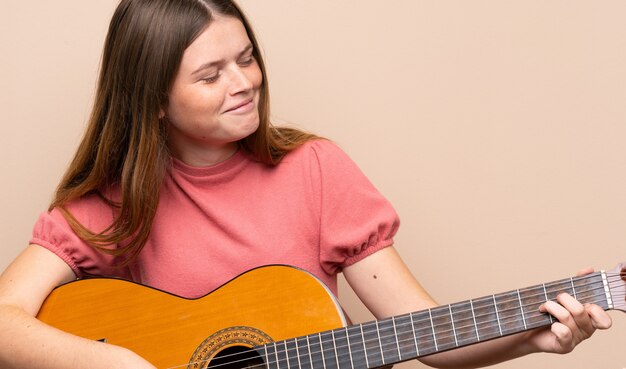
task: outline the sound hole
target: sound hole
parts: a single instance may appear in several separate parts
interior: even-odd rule
[[[231,369],[254,368],[260,369],[265,367],[263,360],[261,358],[256,351],[250,348],[242,346],[231,346],[218,353],[210,362],[207,368],[222,369]]]

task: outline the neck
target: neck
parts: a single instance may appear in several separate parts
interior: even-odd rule
[[[235,142],[217,146],[194,146],[187,144],[183,150],[174,145],[170,145],[170,149],[172,156],[186,164],[195,167],[206,167],[215,165],[225,161],[233,156],[239,148]]]

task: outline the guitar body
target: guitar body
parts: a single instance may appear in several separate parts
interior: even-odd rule
[[[159,368],[206,368],[217,364],[208,364],[216,357],[270,342],[341,327],[346,324],[342,311],[331,292],[313,276],[298,269],[284,266],[271,266],[258,268],[241,275],[208,295],[198,299],[186,299],[134,283],[115,279],[97,278],[72,282],[54,290],[44,303],[38,315],[38,319],[64,331],[93,340],[99,340],[127,348],[142,356]]]
[[[626,312],[626,262],[607,272],[601,271],[428,309],[355,325],[348,326],[337,302],[331,292],[313,276],[301,270],[285,266],[271,266],[258,268],[243,274],[206,296],[196,299],[186,299],[134,283],[115,279],[90,279],[69,283],[54,290],[44,303],[38,315],[40,320],[67,332],[92,340],[98,340],[125,347],[137,353],[161,369],[185,368],[238,369],[242,368],[287,369],[380,368],[392,364],[537,328],[550,326],[556,319],[539,311],[539,306],[564,292],[574,296],[581,302],[596,304],[605,310],[616,309]]]

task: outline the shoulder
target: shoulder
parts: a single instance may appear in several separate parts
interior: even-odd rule
[[[306,158],[310,160],[312,159],[320,162],[350,160],[347,154],[337,144],[330,140],[323,138],[316,138],[306,142],[299,147],[288,154],[286,158],[290,159],[299,158],[303,159]]]
[[[308,141],[303,144],[300,149],[318,152],[336,151],[343,152],[339,145],[331,140],[324,138],[316,138]]]
[[[332,188],[345,187],[350,187],[371,188],[372,185],[357,163],[353,161],[343,149],[337,144],[332,141],[325,139],[316,139],[307,142],[286,156],[282,165],[286,167],[294,168],[305,175],[307,175],[315,182],[319,183],[324,187]]]
[[[277,166],[278,172],[295,170],[299,172],[303,171],[314,177],[318,177],[324,174],[333,174],[331,173],[344,174],[359,171],[358,167],[342,149],[335,143],[327,139],[319,138],[307,141],[296,149],[288,153]]]
[[[114,219],[114,214],[116,207],[111,199],[111,193],[103,194],[92,193],[71,201],[64,206],[65,210],[81,224],[93,232],[99,232],[105,229],[111,225]],[[51,213],[52,216],[60,220],[64,217],[61,210],[56,207]]]

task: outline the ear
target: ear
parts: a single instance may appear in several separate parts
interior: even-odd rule
[[[159,119],[161,119],[165,118],[166,114],[164,109],[162,108],[160,108],[158,116]]]

